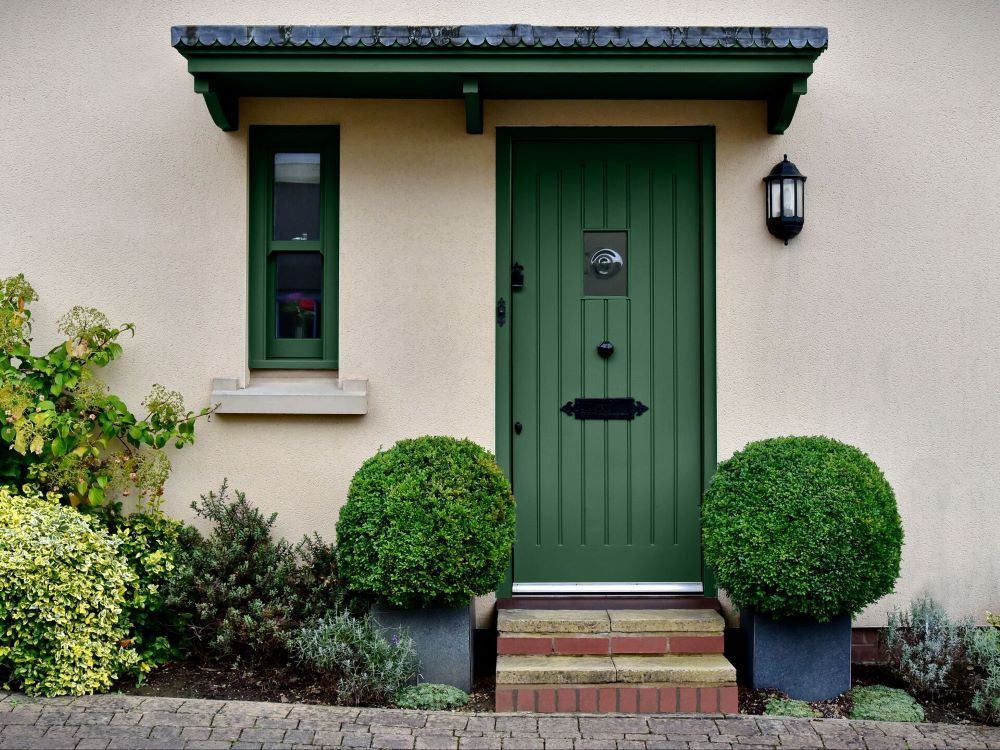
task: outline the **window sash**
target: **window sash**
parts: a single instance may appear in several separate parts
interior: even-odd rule
[[[248,278],[249,368],[334,369],[338,367],[337,345],[338,311],[339,128],[335,126],[251,126],[249,130],[249,257]],[[280,152],[306,152],[321,153],[320,240],[273,240],[273,224],[274,154]],[[319,252],[323,258],[320,313],[320,339],[279,339],[276,335],[275,306],[276,284],[275,263],[276,253]]]

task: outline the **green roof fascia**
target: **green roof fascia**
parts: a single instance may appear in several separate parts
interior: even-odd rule
[[[238,98],[248,96],[298,96],[388,98],[453,98],[465,100],[467,133],[482,133],[482,101],[491,98],[721,99],[766,100],[768,133],[781,134],[789,127],[799,98],[806,93],[806,82],[821,48],[637,48],[393,48],[178,46],[216,124],[225,131],[238,129]]]

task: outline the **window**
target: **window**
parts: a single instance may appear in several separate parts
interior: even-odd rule
[[[249,368],[337,369],[338,292],[338,156],[339,128],[331,126],[254,126],[250,127],[249,197]]]

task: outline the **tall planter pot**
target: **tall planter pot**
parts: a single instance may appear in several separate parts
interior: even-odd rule
[[[373,606],[372,613],[378,623],[384,628],[394,629],[405,628],[413,639],[420,662],[420,673],[423,682],[448,684],[467,692],[471,692],[473,671],[472,652],[473,620],[471,602],[466,606],[452,608],[396,609],[381,601]]]
[[[774,619],[758,613],[751,608],[741,610],[741,630],[745,638],[747,681],[753,688],[772,688],[780,690],[795,699],[810,701],[833,699],[851,688],[851,617],[843,614],[827,622],[821,623],[811,618],[799,616],[779,619]]]

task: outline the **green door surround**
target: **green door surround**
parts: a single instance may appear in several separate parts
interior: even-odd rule
[[[817,58],[828,46],[828,32],[824,27],[567,27],[519,25],[450,26],[234,26],[172,26],[171,43],[187,61],[187,68],[216,125],[226,131],[238,130],[240,97],[304,97],[453,99],[464,100],[466,133],[483,133],[483,102],[487,99],[678,99],[761,100],[767,103],[767,132],[780,135],[788,128]]]
[[[713,127],[557,128],[497,128],[497,208],[496,249],[498,325],[496,331],[496,456],[501,467],[510,477],[513,462],[512,365],[512,327],[509,316],[511,306],[512,226],[512,186],[514,145],[519,141],[550,140],[589,140],[640,141],[644,139],[696,141],[698,148],[698,163],[700,195],[700,275],[701,433],[701,490],[707,488],[717,466],[715,294],[715,131]],[[714,596],[716,592],[714,577],[703,564],[702,569],[703,588],[705,596]],[[511,567],[497,594],[501,598],[511,596],[514,576]]]

